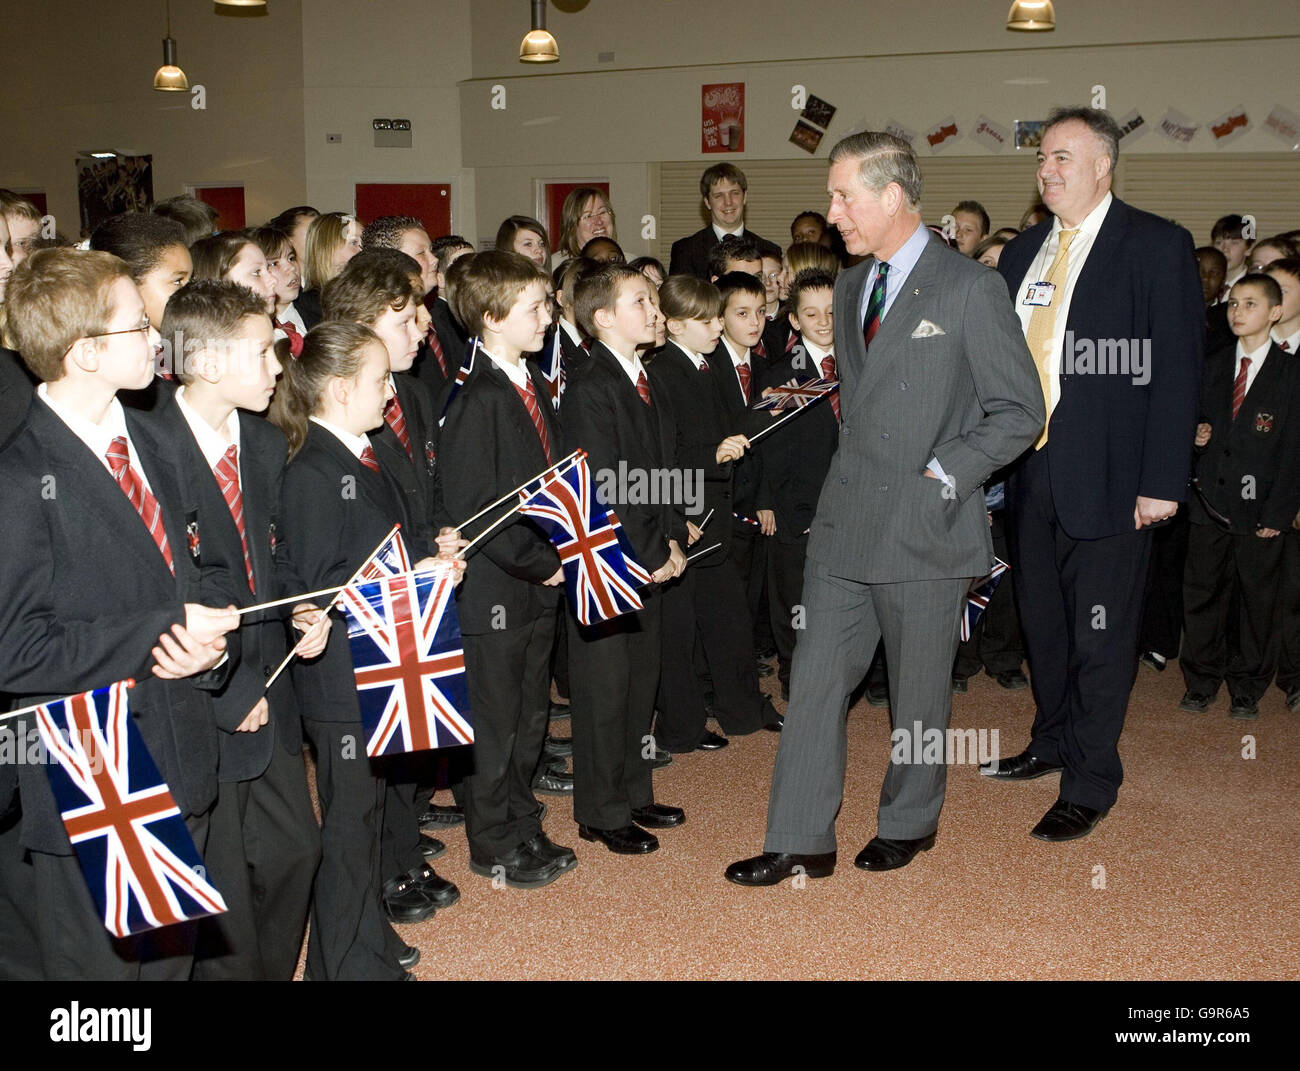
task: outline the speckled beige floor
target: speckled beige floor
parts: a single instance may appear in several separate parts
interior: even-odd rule
[[[1300,715],[1287,714],[1280,692],[1270,690],[1257,723],[1233,722],[1222,697],[1207,716],[1177,712],[1183,682],[1173,664],[1163,675],[1141,670],[1120,747],[1127,777],[1116,809],[1087,839],[1055,845],[1032,840],[1027,833],[1057,796],[1057,776],[1016,785],[988,782],[973,765],[952,766],[937,845],[901,871],[872,875],[853,868],[852,858],[875,831],[876,800],[890,745],[887,713],[860,703],[850,713],[847,788],[839,821],[840,863],[830,879],[764,889],[738,888],[721,877],[727,863],[761,851],[770,776],[779,737],[765,732],[737,739],[721,752],[683,755],[655,775],[656,798],[686,808],[687,825],[660,833],[661,850],[647,857],[620,857],[578,839],[568,799],[551,796],[547,832],[579,853],[579,868],[540,891],[499,890],[469,871],[463,825],[445,832],[448,849],[434,867],[463,890],[460,904],[400,933],[423,953],[415,974],[422,979],[1278,979],[1300,975],[1300,847]],[[1029,691],[1007,692],[983,676],[954,701],[954,727],[998,729],[1002,755],[1017,754],[1026,741],[1034,706]]]

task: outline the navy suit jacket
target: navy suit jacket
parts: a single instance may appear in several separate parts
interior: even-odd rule
[[[1075,539],[1095,539],[1131,531],[1137,496],[1179,502],[1186,501],[1202,372],[1205,314],[1191,236],[1185,229],[1115,198],[1103,221],[1072,294],[1067,317],[1067,340],[1074,339],[1076,363],[1081,363],[1088,343],[1114,355],[1117,342],[1145,353],[1143,375],[1086,373],[1062,367],[1059,402],[1049,418],[1048,465],[1056,510],[1066,533]],[[997,269],[1004,277],[1013,300],[1052,227],[1050,218],[1013,239],[1004,249]],[[1014,474],[1007,486],[1014,505],[1018,480]],[[1129,370],[1139,365],[1130,355]]]

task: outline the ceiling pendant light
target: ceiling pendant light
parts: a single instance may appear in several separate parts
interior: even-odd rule
[[[519,58],[521,62],[536,63],[547,63],[558,62],[559,58],[558,46],[554,36],[546,30],[545,19],[546,0],[532,0],[531,6],[532,12],[531,30],[523,39],[520,47]]]
[[[1046,32],[1055,30],[1055,15],[1052,0],[1015,0],[1010,8],[1006,25],[1007,30],[1025,32]]]
[[[163,65],[156,71],[153,82],[153,90],[168,92],[183,92],[189,90],[189,82],[184,72],[177,64],[177,48],[175,39],[171,36],[170,19],[170,0],[167,0],[167,34],[163,40]]]
[[[219,15],[234,16],[255,16],[268,14],[267,0],[214,0],[214,12]]]

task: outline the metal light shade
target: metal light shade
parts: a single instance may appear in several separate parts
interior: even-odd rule
[[[215,14],[227,16],[263,16],[268,14],[267,0],[214,0],[213,9]]]
[[[519,56],[520,62],[539,63],[550,63],[559,61],[558,45],[554,37],[546,30],[545,23],[546,0],[532,0],[532,27],[521,43]]]
[[[183,70],[176,64],[177,54],[175,39],[169,36],[163,39],[163,64],[155,73],[153,87],[155,91],[180,92],[189,91],[189,82]]]
[[[1051,0],[1015,0],[1011,6],[1007,19],[1006,28],[1011,31],[1030,32],[1040,32],[1053,31],[1055,27],[1055,19],[1054,8]]]
[[[215,6],[218,8],[226,7],[235,8],[265,8],[267,5],[267,0],[214,0]]]

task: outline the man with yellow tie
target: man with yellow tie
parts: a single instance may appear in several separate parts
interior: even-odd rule
[[[1039,373],[1048,415],[1047,426],[1007,482],[1011,559],[1037,711],[1026,751],[981,767],[992,780],[1020,781],[1060,772],[1060,796],[1031,833],[1040,840],[1061,841],[1086,836],[1114,805],[1123,775],[1117,748],[1134,674],[1152,526],[1168,520],[1186,499],[1201,373],[1204,328],[1200,286],[1191,237],[1183,228],[1127,205],[1111,194],[1121,132],[1109,113],[1072,107],[1050,115],[1038,154],[1038,190],[1053,216],[1007,244],[999,261]]]

